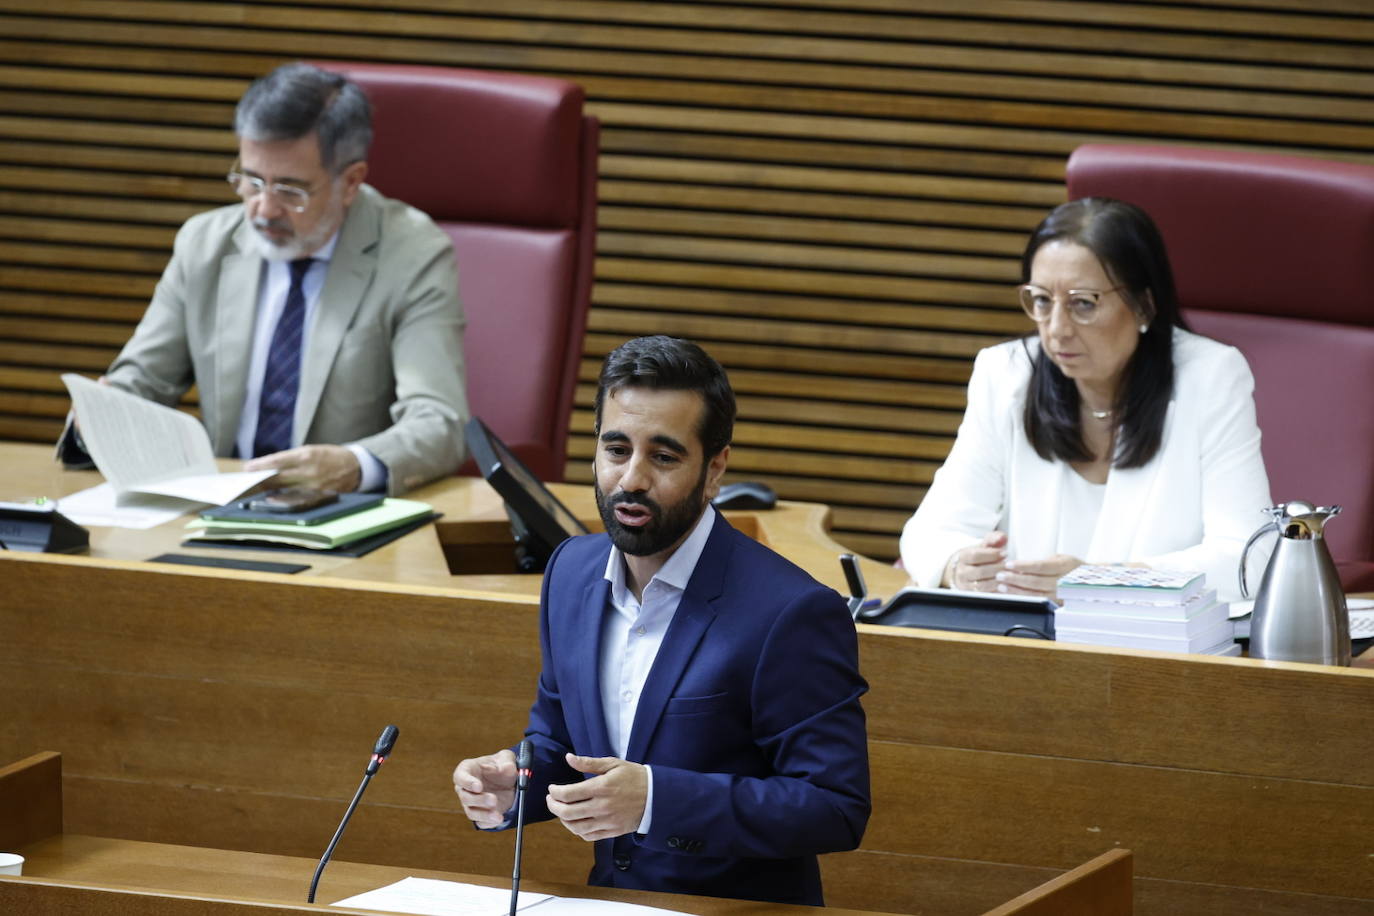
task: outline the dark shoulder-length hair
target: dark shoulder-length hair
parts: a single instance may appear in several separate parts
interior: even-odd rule
[[[1140,322],[1147,326],[1126,366],[1114,410],[1117,432],[1113,468],[1143,467],[1158,452],[1174,383],[1173,328],[1188,328],[1180,313],[1174,281],[1162,235],[1143,209],[1118,200],[1097,197],[1074,200],[1056,207],[1038,226],[1029,239],[1022,260],[1022,281],[1030,282],[1032,260],[1043,245],[1060,240],[1080,245],[1093,253]],[[1093,458],[1084,444],[1080,419],[1080,399],[1077,387],[1053,362],[1040,346],[1036,349],[1024,412],[1024,426],[1032,447],[1044,460],[1089,461]]]

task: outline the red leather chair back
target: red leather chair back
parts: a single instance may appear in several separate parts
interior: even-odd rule
[[[369,184],[426,212],[452,237],[459,269],[459,290],[466,314],[465,356],[470,407],[544,481],[564,479],[568,433],[590,299],[595,248],[598,121],[583,113],[584,93],[576,84],[551,78],[424,66],[323,62],[319,65],[345,74],[366,92],[373,106],[375,137],[369,160]]]
[[[1328,541],[1336,560],[1351,564],[1374,559],[1374,167],[1287,156],[1149,146],[1084,145],[1068,160],[1069,197],[1106,196],[1124,200],[1145,208],[1163,232],[1187,320],[1195,330],[1236,346],[1244,352],[1256,378],[1256,399],[1264,456],[1275,501],[1298,499],[1343,505],[1343,514],[1329,525]],[[1349,565],[1342,570],[1348,587],[1374,587],[1374,577],[1358,582]]]

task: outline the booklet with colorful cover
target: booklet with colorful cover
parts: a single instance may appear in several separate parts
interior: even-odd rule
[[[1058,595],[1062,600],[1079,599],[1117,601],[1139,601],[1181,603],[1186,602],[1205,586],[1205,574],[1199,572],[1112,565],[1081,565],[1058,581]]]

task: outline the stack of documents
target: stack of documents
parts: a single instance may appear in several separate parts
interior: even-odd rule
[[[71,373],[61,376],[70,393],[86,448],[107,483],[61,499],[60,512],[79,524],[146,528],[169,520],[197,505],[226,503],[276,473],[271,471],[219,473],[209,438],[200,421],[190,415]]]
[[[428,503],[387,497],[374,507],[358,511],[312,525],[300,525],[288,517],[280,521],[265,521],[245,519],[217,520],[198,518],[187,524],[188,541],[259,541],[315,549],[330,549],[344,547],[366,538],[431,516],[434,510]]]
[[[1058,595],[1063,605],[1055,614],[1056,640],[1130,648],[1219,655],[1239,655],[1226,603],[1218,602],[1215,590],[1205,588],[1205,576],[1201,573],[1127,567],[1083,565],[1058,581]]]

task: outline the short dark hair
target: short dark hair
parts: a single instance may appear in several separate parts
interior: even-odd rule
[[[1049,242],[1064,241],[1083,246],[1095,255],[1112,283],[1121,287],[1123,297],[1141,322],[1148,325],[1125,368],[1124,381],[1115,406],[1119,431],[1112,466],[1119,468],[1142,467],[1158,453],[1174,382],[1173,329],[1188,329],[1180,313],[1176,289],[1163,237],[1149,215],[1136,205],[1108,198],[1092,197],[1070,201],[1055,208],[1032,233],[1022,258],[1022,280],[1029,283],[1034,255]],[[1038,455],[1045,460],[1086,461],[1092,458],[1083,442],[1078,389],[1040,348],[1035,354],[1024,414],[1025,432]]]
[[[282,65],[252,83],[237,105],[235,113],[235,131],[242,138],[264,142],[299,139],[313,132],[317,134],[322,165],[335,175],[351,164],[367,159],[373,136],[370,104],[361,89],[343,76],[306,63],[297,62]]]
[[[737,409],[734,395],[725,370],[698,345],[688,340],[661,335],[634,338],[609,353],[604,361],[595,398],[595,429],[599,436],[604,401],[607,396],[627,387],[640,387],[659,390],[683,390],[696,392],[702,396],[705,408],[698,432],[705,458],[711,459],[731,443]]]

